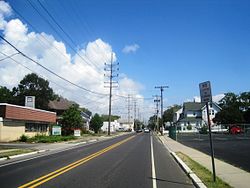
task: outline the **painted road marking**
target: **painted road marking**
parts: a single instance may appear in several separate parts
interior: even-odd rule
[[[27,188],[25,187],[33,188],[38,186],[68,171],[71,170],[76,167],[85,163],[90,160],[95,158],[113,149],[130,140],[136,136],[132,136],[119,142],[101,150],[95,153],[81,159],[66,166],[52,172],[46,175],[40,177],[34,180],[23,185],[19,186],[19,188]]]
[[[153,188],[157,188],[156,178],[155,165],[154,160],[154,156],[153,143],[152,136],[150,136],[151,148],[151,157],[152,171],[152,179],[153,183],[152,181],[153,185]]]

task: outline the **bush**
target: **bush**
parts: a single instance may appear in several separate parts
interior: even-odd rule
[[[208,127],[204,125],[205,126],[202,126],[199,132],[202,134],[207,134],[208,132]]]
[[[22,137],[21,135],[19,141],[23,142],[27,142],[28,138],[29,137],[23,134]]]
[[[189,124],[187,127],[187,130],[192,130],[192,125]]]

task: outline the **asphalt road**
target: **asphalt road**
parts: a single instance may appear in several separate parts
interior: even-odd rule
[[[0,183],[1,188],[8,187],[64,187],[107,188],[117,187],[122,188],[151,188],[154,184],[154,188],[173,187],[173,188],[194,187],[191,181],[180,168],[157,138],[148,133],[140,133],[142,134],[128,135],[72,149],[58,153],[49,155],[18,163],[0,167]],[[153,147],[153,163],[152,161],[151,144]],[[155,170],[155,177],[151,176]],[[151,168],[154,162],[155,168]]]
[[[241,168],[249,172],[250,172],[250,136],[242,134],[238,135],[222,134],[212,134],[213,139],[214,151],[215,157],[222,160],[227,162],[233,165]],[[185,145],[196,149],[200,151],[210,155],[210,151],[209,138],[208,134],[206,135],[196,133],[198,134],[178,134],[177,137],[177,141]]]

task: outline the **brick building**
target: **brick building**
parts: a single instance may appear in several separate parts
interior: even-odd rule
[[[36,109],[28,107],[20,106],[4,103],[0,103],[0,142],[4,142],[11,141],[19,139],[21,135],[34,136],[38,134],[46,134],[46,136],[49,132],[49,124],[57,122],[56,121],[56,113],[38,109]]]

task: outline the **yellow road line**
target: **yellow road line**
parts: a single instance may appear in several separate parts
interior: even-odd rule
[[[23,185],[19,186],[19,188],[24,188],[28,187],[31,188],[36,187],[58,176],[76,167],[85,163],[90,160],[95,158],[105,153],[126,142],[136,136],[132,136],[128,138],[110,146],[99,151],[95,153],[81,159],[66,166],[52,172],[46,175],[40,177],[34,180]]]

